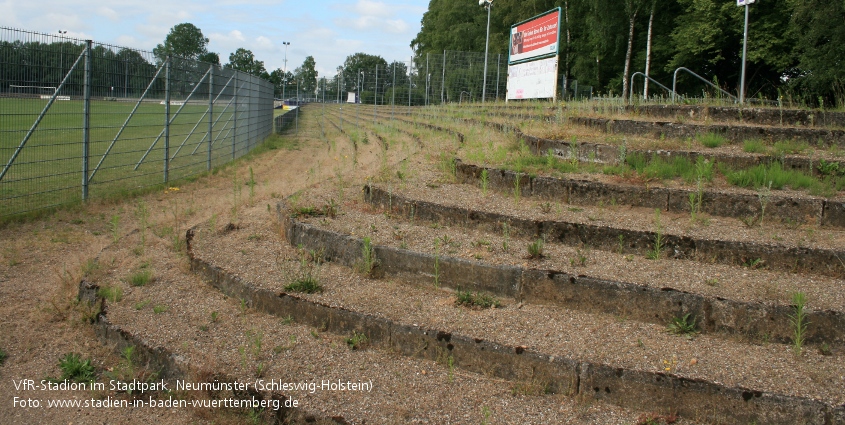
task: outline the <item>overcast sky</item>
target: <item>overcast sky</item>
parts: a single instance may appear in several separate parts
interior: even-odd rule
[[[291,43],[287,50],[287,69],[291,71],[302,64],[306,56],[314,56],[320,76],[333,75],[348,55],[360,52],[382,56],[388,61],[409,61],[412,54],[409,44],[419,31],[422,15],[427,9],[429,0],[108,0],[0,0],[0,26],[49,33],[66,30],[67,35],[100,42],[150,51],[163,40],[174,25],[185,22],[195,24],[210,41],[208,49],[219,54],[222,63],[228,62],[229,54],[241,47],[251,50],[269,71],[284,67],[285,49],[283,40]]]

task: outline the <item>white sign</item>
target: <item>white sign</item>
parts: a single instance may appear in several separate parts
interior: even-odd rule
[[[507,99],[531,99],[552,98],[556,97],[558,58],[556,57],[549,58],[508,66]]]
[[[744,6],[752,4],[757,0],[737,0],[737,6]]]

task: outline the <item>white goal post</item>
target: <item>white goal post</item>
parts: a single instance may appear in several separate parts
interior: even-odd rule
[[[57,87],[47,86],[21,85],[9,85],[9,89],[8,93],[12,96],[17,97],[25,97],[45,99],[50,99],[56,93]],[[70,100],[70,96],[56,96],[56,100]]]

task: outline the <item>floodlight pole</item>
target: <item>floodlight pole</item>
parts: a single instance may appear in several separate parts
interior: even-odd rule
[[[749,5],[755,1],[753,0],[738,0],[738,4],[743,4],[745,8],[744,26],[743,47],[742,58],[741,75],[739,99],[740,105],[744,104],[745,92],[746,57],[747,49],[748,30],[749,12]]]
[[[485,56],[484,71],[482,93],[482,104],[486,103],[485,102],[486,94],[486,90],[487,68],[489,46],[490,24],[490,19],[491,11],[493,0],[479,0],[479,5],[487,9],[488,13],[487,20],[487,33],[485,47]]]
[[[284,67],[283,76],[282,83],[283,81],[283,89],[282,100],[284,105],[285,95],[285,88],[287,81],[286,77],[287,75],[287,67],[286,69],[287,60],[286,55],[287,49],[290,44],[290,42],[283,41],[283,45],[285,45]]]
[[[60,62],[60,73],[63,72],[63,50],[64,42],[63,40],[61,45]],[[67,34],[67,30],[59,30],[58,33],[62,35],[59,37],[63,37]]]

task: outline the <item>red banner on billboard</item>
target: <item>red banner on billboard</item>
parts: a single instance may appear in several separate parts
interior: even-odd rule
[[[523,61],[528,59],[556,54],[558,53],[560,21],[560,7],[540,16],[511,27],[511,37],[509,63]]]

